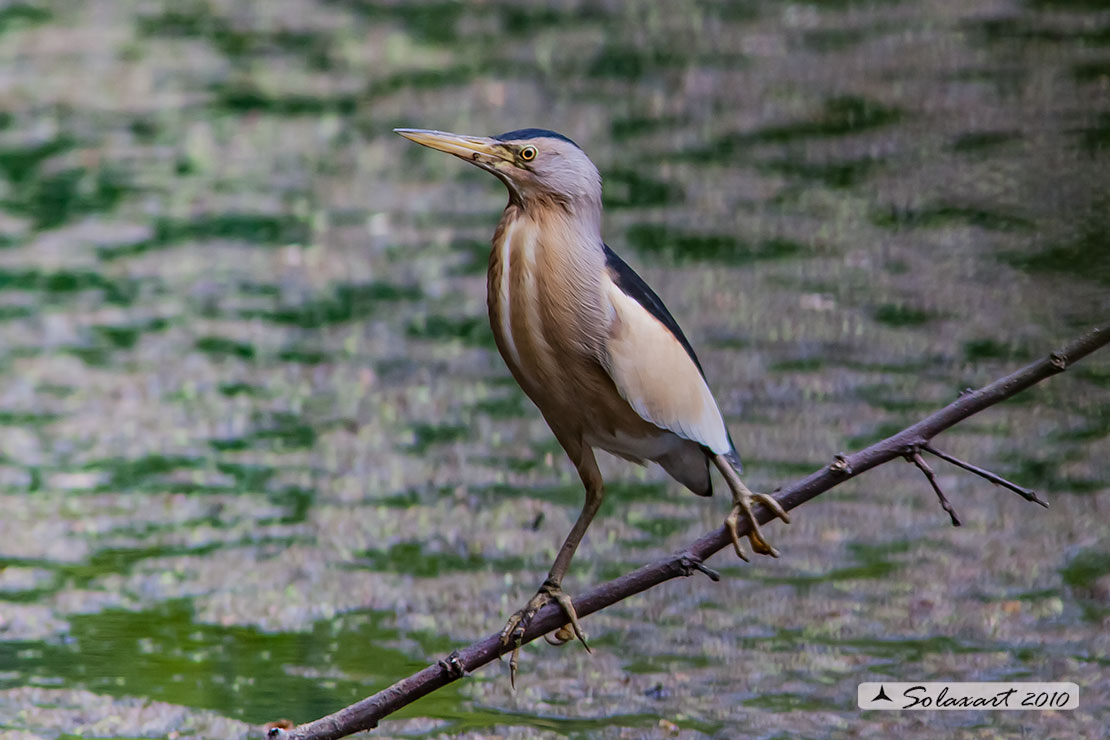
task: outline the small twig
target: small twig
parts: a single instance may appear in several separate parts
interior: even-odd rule
[[[699,562],[694,562],[694,568],[705,575],[711,580],[715,582],[719,582],[721,577],[719,572],[706,566]]]
[[[1049,504],[1039,497],[1034,491],[1011,482],[989,471],[945,453],[937,449],[928,442],[920,444],[920,448],[943,460],[977,475],[995,484],[1011,490],[1027,500],[1038,504],[1047,509]]]
[[[962,524],[954,509],[940,487],[934,472],[918,451],[915,448],[912,452],[906,455],[907,461],[912,462],[925,475],[932,487],[943,509],[949,514],[953,526],[958,527]]]
[[[685,575],[689,576],[695,571],[701,572],[714,582],[719,582],[721,577],[719,572],[706,566],[698,559],[686,556],[680,559],[679,565],[685,570]]]

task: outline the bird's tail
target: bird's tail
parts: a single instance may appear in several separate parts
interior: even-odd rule
[[[671,477],[681,483],[698,496],[711,496],[713,492],[709,469],[709,459],[702,451],[700,446],[694,448],[690,445],[685,444],[666,455],[659,457],[657,461]]]

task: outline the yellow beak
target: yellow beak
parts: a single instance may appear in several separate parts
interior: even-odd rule
[[[421,145],[451,154],[476,164],[494,164],[488,160],[482,161],[483,156],[495,161],[502,160],[511,161],[511,157],[502,143],[498,140],[486,137],[469,136],[432,130],[397,128],[394,132]]]

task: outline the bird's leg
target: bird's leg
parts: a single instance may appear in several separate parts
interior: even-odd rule
[[[748,560],[741,547],[737,529],[741,513],[747,521],[750,527],[748,534],[753,550],[757,553],[778,557],[778,551],[764,538],[752,509],[752,501],[761,503],[785,523],[789,523],[789,517],[779,503],[772,497],[766,494],[751,492],[741,480],[736,470],[726,457],[718,454],[713,456],[713,461],[724,477],[732,493],[733,506],[725,521],[725,525],[728,529],[737,555],[744,560]]]
[[[545,581],[525,607],[512,615],[500,634],[503,645],[514,647],[510,662],[510,678],[514,685],[519,651],[524,634],[537,611],[548,603],[558,603],[567,616],[568,624],[556,632],[556,640],[547,640],[553,644],[562,644],[574,638],[578,638],[589,653],[590,650],[571,599],[561,588],[561,582],[586,531],[600,507],[604,497],[603,482],[592,453],[587,447],[578,468],[586,489],[586,498],[582,511],[563,543]]]
[[[536,594],[525,607],[512,615],[501,633],[502,643],[519,645],[526,629],[537,611],[548,603],[555,602],[559,604],[567,615],[574,636],[579,639],[588,647],[571,600],[562,590],[561,582],[570,564],[572,558],[588,527],[600,506],[603,498],[603,490],[599,487],[595,490],[587,490],[586,502],[580,515],[563,543],[546,579]]]

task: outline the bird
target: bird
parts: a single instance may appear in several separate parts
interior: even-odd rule
[[[567,625],[548,641],[557,644],[576,638],[590,650],[571,599],[562,589],[562,580],[579,545],[604,499],[604,482],[593,450],[600,449],[635,463],[656,462],[673,478],[700,497],[712,495],[710,463],[720,471],[732,494],[733,505],[725,520],[736,554],[747,561],[737,530],[741,515],[747,521],[749,542],[756,553],[779,556],[762,533],[752,505],[759,502],[788,524],[784,509],[769,495],[751,492],[741,480],[742,463],[693,347],[658,294],[602,240],[602,179],[596,166],[572,139],[544,128],[524,128],[487,138],[426,129],[398,128],[394,132],[423,146],[456,156],[496,176],[508,189],[508,201],[493,236],[487,278],[487,308],[496,346],[515,380],[536,406],[577,471],[585,490],[585,503],[537,594],[508,620],[500,635],[504,647],[513,647],[510,677],[514,684],[519,650],[525,631],[538,610],[553,601],[566,613]]]

